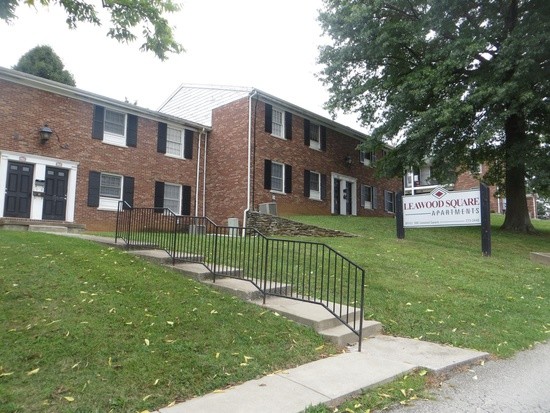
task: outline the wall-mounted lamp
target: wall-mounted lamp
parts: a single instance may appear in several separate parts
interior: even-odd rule
[[[344,160],[344,162],[347,167],[351,167],[352,165],[352,160],[351,156],[348,155]]]
[[[50,138],[53,132],[51,128],[50,129],[46,123],[39,131],[39,134],[41,143],[43,143],[47,142]]]

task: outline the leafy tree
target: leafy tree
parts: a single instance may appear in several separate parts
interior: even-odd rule
[[[62,62],[58,55],[54,52],[50,46],[37,46],[29,51],[21,57],[13,69],[30,74],[62,83],[72,86],[75,86],[75,81],[73,76],[69,71],[65,70]]]
[[[330,96],[327,106],[332,111],[356,112],[364,125],[374,125],[366,146],[372,148],[389,141],[398,142],[396,149],[380,162],[384,174],[401,175],[406,168],[418,166],[428,158],[439,177],[447,171],[462,172],[484,161],[491,166],[491,184],[502,179],[507,200],[507,208],[503,229],[525,232],[533,231],[526,203],[526,178],[547,175],[550,169],[549,150],[550,110],[549,106],[550,78],[550,0],[325,0],[319,19],[325,32],[332,40],[331,44],[321,47],[319,61],[325,65],[320,78],[329,86]]]
[[[142,23],[142,34],[145,40],[140,49],[144,51],[151,51],[161,60],[167,59],[167,53],[179,53],[183,51],[182,46],[174,40],[172,29],[162,14],[176,12],[181,8],[171,0],[102,0],[102,7],[109,10],[112,26],[106,34],[120,42],[125,41],[133,41],[138,38],[132,31],[138,24]],[[71,29],[76,28],[78,22],[88,22],[97,25],[101,25],[101,21],[94,5],[90,1],[76,0],[1,0],[0,5],[0,18],[8,22],[12,21],[16,16],[16,7],[21,3],[33,6],[37,3],[44,5],[57,4],[63,7],[67,14],[66,22]]]

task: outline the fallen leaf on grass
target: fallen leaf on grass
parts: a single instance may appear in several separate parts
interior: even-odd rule
[[[31,371],[27,372],[27,375],[30,375],[28,376],[32,375],[37,374],[40,369],[41,368],[37,368]]]
[[[149,346],[150,343],[148,339],[144,339],[144,341],[147,347],[148,346]]]
[[[66,396],[63,398],[69,402],[73,402],[75,399],[73,397],[69,396]]]
[[[141,400],[144,401],[145,401],[153,395],[151,394],[147,395]]]
[[[14,372],[5,372],[7,373],[2,373],[1,372],[0,377],[9,376],[14,374]]]

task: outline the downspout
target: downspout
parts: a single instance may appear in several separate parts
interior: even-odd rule
[[[203,176],[203,187],[202,196],[203,200],[202,205],[202,216],[205,217],[206,215],[205,206],[206,186],[206,182],[207,160],[207,149],[208,135],[205,131],[204,136],[204,149]]]
[[[200,170],[201,148],[201,136],[205,133],[205,129],[204,128],[199,132],[198,139],[198,143],[197,164],[196,169],[195,202],[195,216],[198,216],[198,211],[199,189]]]
[[[252,182],[251,178],[252,166],[251,158],[252,154],[252,133],[253,135],[252,126],[252,100],[257,93],[255,89],[249,96],[248,109],[248,155],[247,178],[247,206],[243,214],[243,227],[246,227],[247,221],[247,215],[251,208],[251,196]]]

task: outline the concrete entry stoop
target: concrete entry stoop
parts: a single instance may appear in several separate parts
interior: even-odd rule
[[[196,256],[190,257],[195,262],[189,263],[181,261],[172,266],[172,259],[164,250],[146,250],[133,249],[128,252],[160,264],[169,266],[185,275],[198,281],[242,299],[267,308],[289,319],[310,327],[335,344],[343,346],[358,342],[358,337],[329,311],[319,304],[278,296],[267,296],[264,305],[263,294],[249,281],[237,278],[241,275],[240,269],[229,267],[219,267],[215,269],[218,274],[214,280],[211,272],[202,264],[198,262],[200,257]],[[351,324],[355,321],[358,327],[360,313],[359,309],[351,307],[341,308],[339,304],[329,303],[329,307],[337,314],[341,314],[342,318]],[[382,334],[382,324],[373,320],[363,320],[363,338],[372,337]],[[280,294],[287,286],[274,283],[269,291]],[[231,277],[223,277],[224,274]]]
[[[532,252],[531,251],[530,256],[531,261],[543,264],[550,265],[550,253],[548,252]]]

